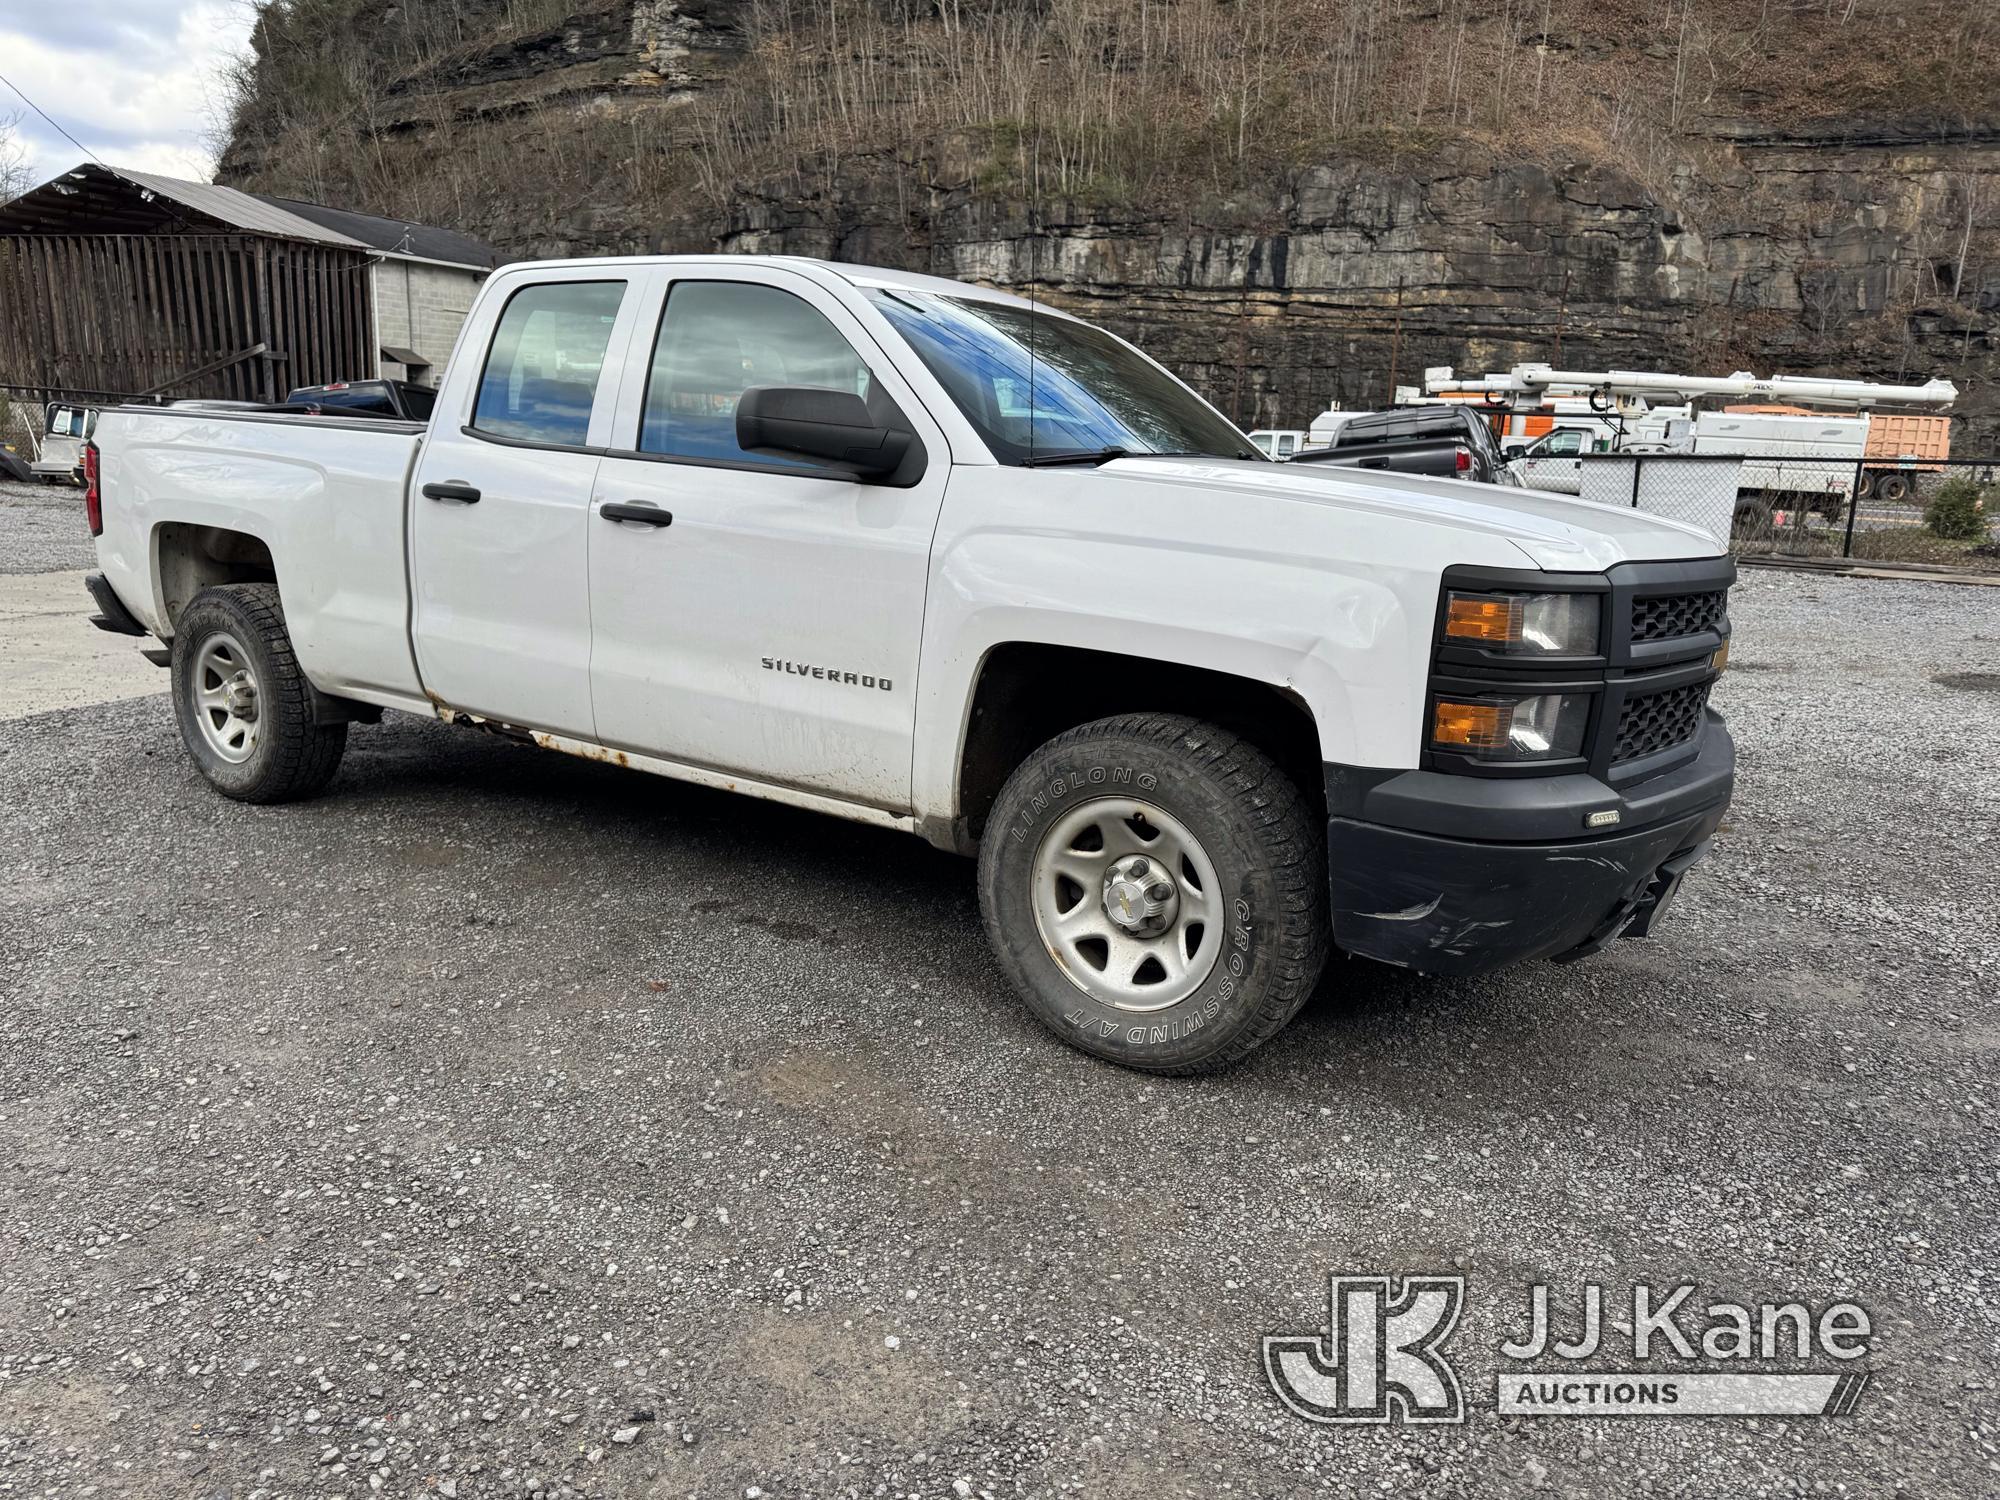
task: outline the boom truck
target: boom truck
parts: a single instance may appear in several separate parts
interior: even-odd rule
[[[1512,456],[1525,484],[1552,492],[1580,494],[1582,456],[1595,451],[1672,451],[1743,456],[1735,524],[1739,530],[1767,523],[1776,508],[1804,508],[1830,517],[1842,514],[1851,498],[1896,503],[1908,497],[1912,473],[1935,467],[1949,454],[1949,416],[1873,409],[1884,405],[1944,411],[1959,395],[1953,382],[1936,378],[1917,385],[1803,376],[1701,376],[1661,372],[1563,370],[1528,362],[1501,374],[1460,378],[1450,366],[1427,369],[1423,389],[1432,400],[1475,401],[1486,412],[1514,421],[1526,414],[1553,413],[1552,430]],[[1695,403],[1718,398],[1733,403],[1722,410],[1694,411]]]
[[[1737,530],[1767,523],[1776,508],[1799,508],[1832,517],[1843,513],[1850,499],[1897,502],[1909,495],[1912,472],[1936,467],[1950,452],[1950,417],[1871,410],[1877,406],[1911,406],[1941,412],[1959,399],[1950,379],[1903,384],[1803,376],[1757,376],[1743,369],[1727,376],[1696,376],[1651,370],[1557,370],[1546,364],[1517,364],[1505,374],[1461,378],[1447,365],[1424,371],[1424,392],[1434,400],[1475,400],[1487,413],[1513,418],[1534,412],[1558,412],[1551,431],[1513,457],[1525,485],[1562,494],[1581,494],[1583,454],[1613,450],[1737,454],[1744,458],[1736,508]],[[1695,402],[1718,399],[1733,402],[1723,410],[1694,411]]]

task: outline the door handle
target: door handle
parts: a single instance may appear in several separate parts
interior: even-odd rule
[[[480,502],[481,492],[478,488],[460,481],[429,482],[422,486],[422,495],[434,501],[455,501],[469,505]]]
[[[632,521],[656,527],[665,527],[672,524],[672,513],[650,503],[636,502],[606,502],[599,507],[599,515],[614,521]]]

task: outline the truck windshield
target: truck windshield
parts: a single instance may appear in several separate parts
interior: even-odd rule
[[[872,290],[869,297],[916,353],[1001,462],[1019,464],[1066,454],[1095,454],[1116,448],[1127,454],[1179,454],[1262,460],[1263,455],[1234,427],[1144,356],[1091,325],[996,302],[904,290]]]

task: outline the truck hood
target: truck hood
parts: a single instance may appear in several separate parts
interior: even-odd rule
[[[1267,498],[1403,517],[1450,529],[1501,538],[1515,546],[1534,567],[1549,571],[1596,571],[1623,562],[1712,557],[1726,551],[1726,541],[1703,529],[1641,511],[1515,487],[1363,471],[1332,465],[1213,459],[1131,458],[1106,463],[1098,472],[1142,482]]]

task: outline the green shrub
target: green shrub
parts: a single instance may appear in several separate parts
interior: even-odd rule
[[[1992,514],[1987,505],[1987,489],[1968,475],[1954,475],[1942,484],[1925,509],[1925,525],[1937,537],[1948,540],[1983,541],[1988,535]]]

